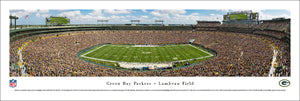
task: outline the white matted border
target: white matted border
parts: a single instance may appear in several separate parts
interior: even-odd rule
[[[80,100],[84,99],[89,100],[142,100],[140,99],[149,100],[231,100],[299,100],[299,1],[25,1],[1,1],[1,100],[59,100]],[[286,9],[291,11],[291,61],[291,77],[103,77],[99,78],[95,77],[65,77],[61,78],[57,77],[9,77],[9,54],[9,9]],[[285,92],[257,92],[253,91],[247,92],[228,92],[222,91],[218,92],[212,91],[205,92],[189,91],[180,91],[176,92],[158,91],[155,92],[151,91],[137,92],[107,91],[98,92],[91,91],[87,92],[83,91],[45,92],[15,92],[14,89],[285,89]],[[175,82],[192,81],[196,84],[193,86],[110,86],[105,84],[109,81],[110,82],[163,82]],[[288,87],[279,87],[278,82],[282,79],[287,79],[291,81],[291,85]],[[16,79],[18,83],[16,88],[9,88],[9,79]]]

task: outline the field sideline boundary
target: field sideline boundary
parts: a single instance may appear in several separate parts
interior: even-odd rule
[[[199,50],[209,55],[210,56],[214,56],[212,54],[208,52],[198,48],[190,44],[188,45]]]
[[[102,61],[109,62],[124,62],[122,61],[115,61],[111,60],[101,59],[92,57],[84,56],[99,49],[107,45],[104,45],[106,44],[103,45],[88,52],[82,55],[79,56],[90,59]],[[191,60],[196,59],[201,59],[210,57],[214,56],[212,54],[196,47],[190,44],[182,44],[180,45],[185,45],[190,46],[199,50],[207,54],[208,54],[208,56],[204,56],[196,58],[188,59],[184,60],[180,60],[174,61],[172,62],[182,62]],[[128,63],[149,63],[147,62],[125,62]],[[116,46],[118,45],[113,45]],[[155,63],[154,61],[153,63]]]
[[[84,56],[99,49],[107,45],[103,45],[99,47],[88,52],[80,56]]]

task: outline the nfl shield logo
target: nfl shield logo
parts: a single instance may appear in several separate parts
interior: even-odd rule
[[[17,86],[17,80],[11,79],[13,80],[9,80],[10,82],[10,87],[14,88],[15,87]]]

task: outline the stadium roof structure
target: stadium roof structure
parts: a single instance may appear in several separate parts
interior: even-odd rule
[[[97,22],[108,22],[110,20],[97,20]]]
[[[12,19],[16,20],[14,21],[15,22],[14,25],[16,30],[16,25],[17,25],[16,21],[18,18],[19,20],[19,17],[10,15],[9,17],[10,19],[10,27],[12,27],[13,26]]]
[[[131,20],[131,22],[140,22],[140,20]]]
[[[155,20],[155,22],[164,22],[164,20]]]
[[[15,16],[10,15],[9,18],[12,19],[19,19],[17,18],[19,17]]]
[[[274,18],[271,20],[261,20],[264,22],[275,22],[286,21],[290,22],[290,18],[285,19],[287,18]]]

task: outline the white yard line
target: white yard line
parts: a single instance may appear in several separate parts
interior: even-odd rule
[[[132,49],[128,49],[131,51],[126,53],[128,54],[125,55],[130,54],[132,55],[132,50],[131,52]],[[129,61],[131,57],[130,58],[126,58],[126,61]],[[135,55],[132,57],[135,58]]]
[[[180,56],[184,56],[186,58],[188,57],[184,54],[186,53],[179,52],[178,54],[180,54]],[[177,53],[177,50],[174,50],[172,46],[171,49],[173,50],[170,50],[174,52]],[[180,58],[178,57],[176,56],[176,58]],[[181,50],[181,47],[180,48]],[[173,58],[172,57],[172,59],[173,59]],[[177,59],[177,61],[178,61],[178,60]]]
[[[128,54],[124,54],[128,52],[124,51],[125,52],[121,53],[125,55],[121,57],[120,60],[123,60],[124,58],[128,58],[127,55]],[[122,47],[125,48],[127,47]],[[127,57],[124,57],[125,56]]]
[[[91,57],[85,56],[85,55],[98,49],[102,47],[104,46],[102,46],[100,47],[95,49],[89,52],[82,55],[80,56],[82,57],[90,59],[102,61],[113,62],[123,62],[125,61],[118,61],[108,60],[102,59]],[[214,56],[213,55],[207,52],[200,49],[189,44],[191,46],[199,50],[208,54],[209,56],[195,58],[183,60],[176,60],[180,62],[193,60],[194,59],[201,59],[206,58]],[[124,62],[126,63],[140,63],[142,62]]]
[[[189,61],[190,60],[197,59],[201,59],[211,57],[213,56],[206,56],[204,57],[195,58],[191,59],[183,60],[177,60],[180,62]]]
[[[209,56],[213,56],[214,55],[210,53],[196,47],[190,44],[188,45],[192,47],[193,47],[209,55]]]
[[[93,50],[86,53],[80,56],[84,56],[99,49],[107,45],[103,45],[95,49],[93,49]]]
[[[108,60],[96,58],[84,56],[82,55],[80,56],[85,58],[97,60],[110,62],[121,62],[119,61]]]

